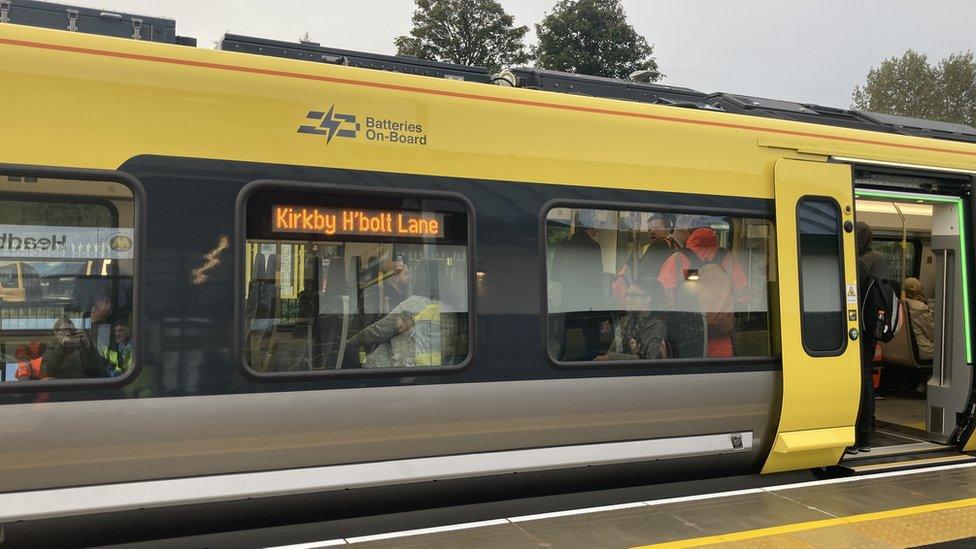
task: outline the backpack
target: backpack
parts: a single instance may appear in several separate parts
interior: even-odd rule
[[[732,309],[732,300],[733,286],[731,277],[722,265],[729,252],[724,248],[719,248],[711,259],[703,261],[696,253],[689,249],[683,247],[680,251],[689,263],[689,270],[698,270],[697,293],[699,309],[706,316],[708,328],[708,334],[710,338],[729,334],[735,329],[735,319]]]
[[[903,321],[898,294],[888,280],[867,275],[861,282],[861,324],[862,334],[873,337],[876,342],[888,342],[892,340],[902,327]]]

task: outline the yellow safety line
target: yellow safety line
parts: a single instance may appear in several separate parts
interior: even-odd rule
[[[834,526],[845,525],[920,514],[967,507],[976,505],[976,497],[946,502],[936,503],[863,514],[784,525],[703,537],[674,541],[637,547],[633,549],[698,547],[706,545],[747,540],[770,536],[811,530]]]

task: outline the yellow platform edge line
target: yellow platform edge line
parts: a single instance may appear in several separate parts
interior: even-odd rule
[[[859,523],[967,507],[976,506],[976,498],[967,498],[959,500],[921,505],[876,512],[797,523],[731,533],[708,536],[636,547],[632,549],[646,549],[650,548],[663,549],[697,547],[714,544],[747,540],[770,536],[813,530],[827,527]]]

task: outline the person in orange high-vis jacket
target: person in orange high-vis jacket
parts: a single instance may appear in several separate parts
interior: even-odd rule
[[[37,380],[46,379],[41,367],[43,351],[41,343],[37,341],[34,341],[16,348],[15,355],[18,361],[18,367],[15,375],[18,381]]]

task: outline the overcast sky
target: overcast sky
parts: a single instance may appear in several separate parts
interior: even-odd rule
[[[722,91],[843,107],[849,107],[853,86],[863,81],[869,68],[912,47],[936,61],[947,54],[976,48],[976,0],[622,0],[632,25],[651,42],[666,84],[685,86],[708,92]],[[201,47],[209,47],[225,32],[296,41],[307,30],[314,41],[336,47],[382,53],[394,53],[393,38],[409,32],[414,3],[408,0],[61,0],[66,3],[177,19],[177,34],[196,37]],[[556,0],[500,0],[519,25],[539,22]]]

